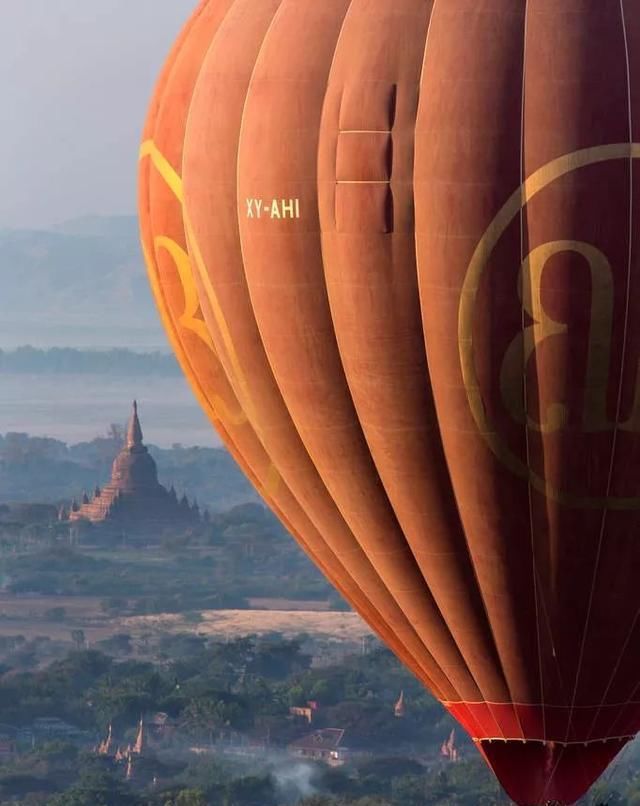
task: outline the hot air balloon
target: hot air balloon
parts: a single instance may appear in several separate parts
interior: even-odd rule
[[[140,221],[149,278],[165,327],[186,376],[225,444],[275,513],[340,592],[468,732],[512,799],[522,805],[577,801],[640,728],[640,243],[634,233],[640,114],[640,2],[624,0],[204,0],[186,25],[165,65],[151,104],[140,154]]]

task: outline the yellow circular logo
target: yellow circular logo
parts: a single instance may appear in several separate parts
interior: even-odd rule
[[[477,245],[467,270],[461,293],[458,317],[458,339],[460,363],[469,406],[479,431],[496,457],[513,473],[529,482],[533,489],[566,506],[578,508],[640,509],[640,498],[606,497],[584,497],[561,490],[533,469],[510,448],[488,417],[475,364],[473,337],[473,324],[480,283],[488,263],[500,240],[515,218],[534,197],[558,179],[588,166],[613,160],[640,158],[640,143],[622,143],[583,149],[553,160],[533,173],[511,196],[500,210]],[[563,404],[550,404],[537,423],[533,423],[522,410],[522,390],[509,383],[518,365],[521,375],[523,356],[526,363],[541,342],[552,336],[566,332],[567,325],[554,319],[545,312],[540,295],[541,277],[544,266],[556,254],[569,251],[579,254],[588,264],[591,271],[592,299],[591,317],[603,330],[611,326],[613,319],[613,278],[607,257],[594,246],[580,241],[556,240],[537,247],[524,260],[519,268],[519,293],[523,310],[533,323],[518,334],[506,352],[500,379],[502,398],[506,409],[525,426],[544,435],[560,430],[566,425],[567,411]],[[587,360],[588,381],[585,385],[587,430],[640,431],[640,414],[630,423],[606,423],[606,397],[603,393],[608,378],[609,358],[594,339]]]

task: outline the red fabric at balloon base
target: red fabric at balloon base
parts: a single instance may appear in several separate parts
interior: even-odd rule
[[[540,806],[551,801],[563,804],[572,804],[584,795],[629,740],[622,739],[588,744],[563,745],[554,743],[500,741],[478,742],[478,747],[509,796],[520,806]]]

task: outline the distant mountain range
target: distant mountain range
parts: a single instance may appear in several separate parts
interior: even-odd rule
[[[7,373],[37,375],[58,375],[73,374],[110,375],[140,377],[150,376],[173,377],[182,377],[182,373],[173,354],[155,351],[139,353],[123,348],[117,348],[97,350],[81,350],[73,348],[60,348],[40,349],[29,346],[23,346],[11,351],[0,350],[0,374]]]
[[[50,231],[26,230],[0,230],[0,348],[10,349],[20,344],[32,343],[36,346],[113,347],[130,346],[138,349],[164,347],[166,343],[147,281],[139,244],[137,221],[133,216],[87,217],[69,221]]]

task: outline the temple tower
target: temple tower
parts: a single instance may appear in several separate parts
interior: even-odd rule
[[[84,494],[81,506],[72,507],[69,517],[70,521],[86,521],[96,524],[110,524],[121,529],[134,528],[140,531],[156,531],[170,525],[181,526],[196,525],[201,522],[199,510],[190,505],[185,494],[179,502],[174,490],[170,492],[159,482],[156,464],[143,441],[143,433],[139,418],[137,402],[134,400],[132,413],[126,431],[125,444],[113,462],[110,482],[101,489],[97,485],[91,500]]]

